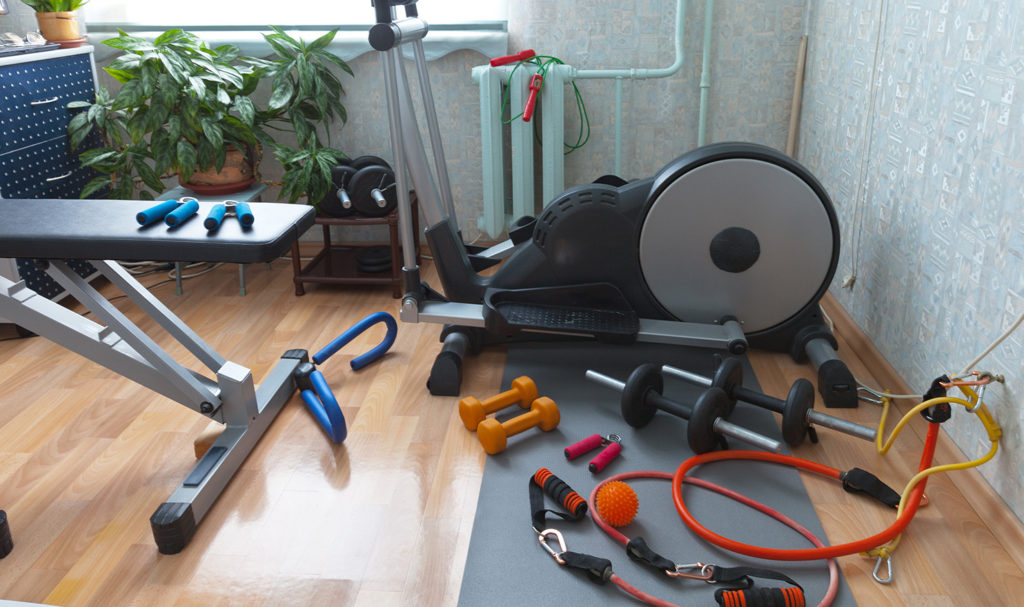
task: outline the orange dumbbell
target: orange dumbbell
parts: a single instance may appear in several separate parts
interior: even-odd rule
[[[459,400],[459,415],[466,428],[475,431],[480,423],[490,414],[517,403],[524,409],[530,408],[532,402],[538,398],[538,391],[532,379],[525,376],[521,376],[514,379],[511,383],[510,389],[481,401],[471,396]]]
[[[507,438],[537,426],[543,431],[550,431],[557,427],[560,421],[560,414],[556,403],[548,397],[540,397],[532,402],[529,411],[504,422],[499,422],[494,418],[488,418],[481,422],[477,428],[478,438],[485,451],[489,454],[498,454],[507,447]]]

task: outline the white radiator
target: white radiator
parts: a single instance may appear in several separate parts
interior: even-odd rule
[[[536,66],[524,64],[513,71],[514,65],[494,67],[488,65],[475,67],[472,71],[473,80],[478,83],[480,92],[480,113],[482,140],[483,210],[477,228],[493,238],[497,238],[508,226],[511,221],[522,216],[535,214],[534,161],[534,124],[518,119],[508,125],[511,147],[511,209],[506,209],[506,202],[504,125],[501,113],[505,86],[511,86],[509,105],[513,116],[519,114],[526,103],[529,79],[536,71]],[[542,200],[548,202],[564,190],[564,117],[561,111],[545,113],[541,122],[542,186]],[[575,70],[563,64],[548,67],[536,105],[548,108],[564,108],[565,84]],[[510,73],[513,81],[509,83]]]

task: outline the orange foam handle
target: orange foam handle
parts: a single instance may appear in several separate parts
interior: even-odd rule
[[[631,486],[621,481],[612,481],[602,486],[596,495],[595,502],[597,513],[605,522],[614,527],[621,527],[627,525],[633,521],[638,511],[638,498]]]
[[[576,492],[563,481],[552,473],[546,468],[539,468],[534,476],[534,482],[544,490],[550,496],[561,503],[567,510],[575,516],[580,517],[584,514],[587,508],[587,502]]]
[[[786,587],[782,588],[755,588],[731,590],[723,590],[716,592],[715,597],[716,602],[723,607],[805,607],[805,600],[803,591],[796,587]]]

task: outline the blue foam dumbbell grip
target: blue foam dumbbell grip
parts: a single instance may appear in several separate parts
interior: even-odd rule
[[[183,203],[177,208],[166,215],[164,220],[167,225],[173,227],[182,224],[198,212],[199,206],[198,202],[194,200]]]
[[[219,227],[226,213],[226,206],[223,204],[217,204],[213,206],[208,215],[204,220],[204,226],[208,230],[214,230]]]
[[[136,214],[136,221],[142,226],[147,226],[162,220],[171,212],[177,208],[180,203],[176,200],[167,200]]]
[[[235,212],[241,225],[246,227],[251,226],[254,222],[254,216],[248,203],[242,202],[237,202],[235,208]]]

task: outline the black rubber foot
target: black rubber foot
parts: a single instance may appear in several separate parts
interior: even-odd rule
[[[461,388],[462,374],[462,358],[455,353],[442,351],[435,359],[427,384],[430,394],[442,396],[458,396]]]
[[[2,510],[0,510],[0,558],[6,557],[13,549],[13,541],[8,522],[6,513]]]
[[[176,503],[164,502],[151,517],[150,522],[156,544],[160,553],[165,554],[176,554],[185,548],[196,531],[196,523],[192,509],[191,503]]]
[[[819,390],[826,408],[856,408],[859,404],[857,392],[857,384],[852,374],[843,362],[837,358],[824,362],[818,369],[818,382]]]

